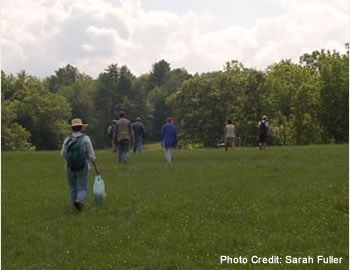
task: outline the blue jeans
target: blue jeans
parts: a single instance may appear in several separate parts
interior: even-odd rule
[[[84,203],[88,193],[88,164],[86,164],[84,168],[82,170],[78,171],[72,171],[66,164],[66,174],[68,182],[69,192],[72,205],[73,206],[75,201],[78,200]]]
[[[118,160],[119,164],[122,164],[124,162],[126,163],[128,161],[129,157],[129,140],[125,139],[124,139],[118,142]]]
[[[142,148],[143,140],[142,136],[135,136],[134,150],[133,148],[134,153],[138,153],[142,151]]]

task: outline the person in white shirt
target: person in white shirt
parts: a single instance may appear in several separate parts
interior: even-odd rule
[[[62,145],[61,154],[65,161],[65,169],[68,182],[70,197],[73,206],[79,211],[81,211],[88,193],[88,171],[90,168],[90,161],[93,165],[97,174],[101,174],[96,162],[96,158],[90,138],[85,134],[81,132],[89,125],[82,123],[81,119],[76,118],[72,120],[71,124],[69,127],[73,132],[70,136],[66,137]],[[74,147],[75,157],[72,157],[73,149]],[[76,158],[77,154],[80,158]]]
[[[231,145],[232,147],[232,151],[236,150],[235,149],[236,130],[236,129],[234,125],[233,125],[231,120],[228,120],[228,124],[225,126],[224,131],[224,135],[225,151],[229,150],[228,149],[228,146]]]

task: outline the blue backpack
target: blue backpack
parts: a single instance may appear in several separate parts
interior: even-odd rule
[[[83,138],[86,134],[83,134],[78,137],[75,137],[77,141],[73,141],[73,136],[71,135],[68,140],[67,143],[68,146],[67,151],[66,159],[68,167],[70,167],[72,171],[79,171],[83,169],[85,167],[87,158],[85,150],[83,144]]]

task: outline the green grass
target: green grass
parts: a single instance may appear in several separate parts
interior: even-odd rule
[[[95,206],[92,199],[93,170],[90,171],[90,189],[87,203],[82,213],[77,213],[70,208],[63,161],[58,152],[2,152],[2,269],[215,269],[348,269],[348,230],[349,226],[348,207],[348,145],[309,146],[305,147],[272,147],[263,152],[253,148],[238,148],[236,152],[225,152],[221,149],[177,150],[173,152],[173,165],[167,165],[159,145],[150,145],[140,154],[131,156],[130,162],[125,166],[118,165],[116,155],[108,151],[97,151],[97,160],[106,184],[107,198],[103,205]],[[343,263],[336,265],[309,264],[305,265],[254,265],[250,263],[246,265],[220,264],[220,255],[250,257],[254,255],[268,257],[275,255],[282,257],[288,255],[302,257],[321,255],[343,257]]]

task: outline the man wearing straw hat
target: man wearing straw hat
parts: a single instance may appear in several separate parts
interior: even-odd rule
[[[88,192],[88,171],[90,168],[90,162],[93,164],[96,174],[100,174],[100,171],[97,165],[94,150],[90,138],[82,132],[88,125],[87,124],[83,124],[81,119],[77,118],[71,121],[71,125],[67,127],[73,131],[73,132],[70,136],[66,137],[62,146],[61,155],[65,160],[65,167],[68,183],[70,198],[73,206],[79,211],[81,211],[85,202]]]

